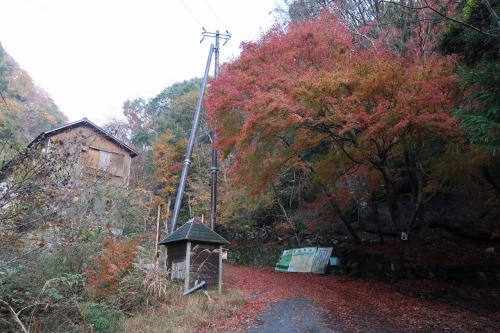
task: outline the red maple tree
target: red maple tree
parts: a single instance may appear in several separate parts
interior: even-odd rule
[[[315,184],[329,197],[345,185],[347,177],[358,182],[356,187],[363,188],[363,195],[370,196],[378,189],[382,189],[390,208],[395,231],[400,233],[404,228],[400,221],[397,200],[398,183],[403,173],[409,174],[414,181],[414,209],[409,225],[415,220],[425,194],[425,181],[431,177],[423,156],[435,153],[444,154],[447,150],[446,144],[436,147],[435,140],[441,138],[445,142],[456,135],[455,119],[450,111],[456,104],[459,92],[453,59],[435,54],[414,56],[419,52],[407,52],[403,55],[393,51],[384,43],[376,41],[371,45],[357,43],[347,25],[334,15],[326,13],[316,20],[285,28],[275,27],[257,42],[243,44],[243,50],[239,59],[225,66],[218,77],[211,82],[207,100],[208,111],[219,133],[218,147],[223,151],[236,154],[235,167],[236,183],[246,187],[250,192],[261,193],[277,180],[285,168],[308,170],[315,174]],[[338,205],[335,210],[340,213]]]

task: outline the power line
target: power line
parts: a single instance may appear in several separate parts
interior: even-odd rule
[[[208,1],[204,0],[206,1],[204,1],[207,7],[214,16],[219,23],[225,28],[227,29],[227,27],[220,19],[214,10],[213,11],[211,7],[208,2]]]
[[[187,6],[183,0],[180,0],[181,2],[188,12],[193,18],[200,26],[201,27],[203,26],[197,18],[192,12],[188,6]]]
[[[115,34],[121,35],[127,37],[132,37],[122,32],[118,31],[117,31],[107,27],[87,21],[83,20],[79,18],[50,8],[45,7],[35,3],[25,0],[20,0],[21,2],[46,11],[51,12],[58,15],[86,25],[92,26],[97,28],[111,32]]]

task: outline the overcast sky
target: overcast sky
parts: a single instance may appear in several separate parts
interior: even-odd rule
[[[110,116],[122,117],[122,105],[125,100],[141,97],[150,99],[175,82],[203,76],[210,46],[216,40],[207,38],[200,44],[202,27],[211,32],[228,30],[232,36],[225,46],[221,47],[220,59],[222,63],[239,56],[240,41],[255,40],[273,24],[273,16],[270,12],[275,8],[275,0],[117,0],[0,0],[0,41],[7,52],[27,71],[37,84],[50,94],[63,113],[73,122],[85,117],[101,125]]]

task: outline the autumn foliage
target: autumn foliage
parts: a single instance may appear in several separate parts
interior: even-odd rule
[[[111,237],[104,240],[104,247],[101,253],[94,258],[95,265],[86,271],[88,279],[86,285],[86,289],[92,293],[96,298],[101,299],[116,294],[119,290],[119,286],[121,279],[130,273],[133,268],[133,264],[138,252],[139,239],[121,242],[117,238]]]
[[[391,208],[391,216],[396,231],[402,230],[397,203],[398,189],[404,175],[408,175],[414,189],[414,216],[419,211],[424,194],[426,181],[432,177],[424,156],[448,153],[447,145],[435,145],[436,140],[453,141],[458,137],[456,121],[451,112],[460,98],[454,58],[436,54],[424,55],[413,52],[398,52],[390,48],[385,41],[374,39],[369,43],[363,43],[356,39],[346,23],[332,14],[323,14],[319,19],[284,28],[276,27],[261,38],[260,42],[244,44],[241,56],[238,60],[224,67],[220,76],[212,81],[207,100],[208,111],[219,133],[218,147],[224,152],[235,154],[234,173],[236,183],[254,193],[264,193],[272,183],[277,185],[286,170],[301,170],[312,175],[312,183],[323,196],[332,196],[348,183],[356,183],[340,197],[362,195],[366,199],[379,192],[384,195]],[[363,190],[356,194],[354,188]]]

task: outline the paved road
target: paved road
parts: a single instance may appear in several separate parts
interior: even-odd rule
[[[287,300],[269,303],[267,308],[259,314],[253,326],[249,328],[249,333],[331,333],[336,331],[328,324],[328,313],[325,309],[317,307],[312,301],[302,298],[295,298]]]
[[[356,332],[371,333],[395,333],[450,332],[463,333],[478,332],[499,333],[500,313],[496,311],[478,311],[464,307],[452,300],[434,299],[452,286],[440,282],[424,281],[413,281],[410,289],[399,283],[391,284],[345,277],[304,273],[294,273],[276,272],[273,268],[234,266],[225,266],[224,284],[241,290],[247,295],[248,301],[242,309],[241,326],[250,333],[272,332],[277,333],[285,332],[352,333]],[[416,293],[417,289],[425,293]]]

